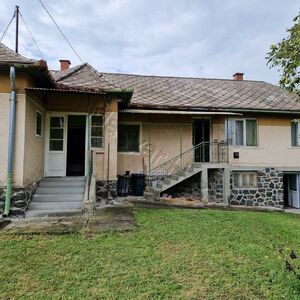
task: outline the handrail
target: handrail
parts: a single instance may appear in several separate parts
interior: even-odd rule
[[[227,154],[228,150],[227,147],[228,145],[227,141],[216,141],[212,142],[202,142],[185,151],[174,157],[159,165],[148,171],[148,176],[157,173],[168,173],[163,175],[168,175],[172,174],[174,170],[179,172],[187,168],[191,163],[198,162],[216,162],[214,163],[228,162],[228,158]],[[167,171],[169,164],[172,169]],[[168,172],[159,172],[159,170],[163,170]]]

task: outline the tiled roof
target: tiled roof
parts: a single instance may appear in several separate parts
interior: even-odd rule
[[[130,105],[137,107],[166,108],[174,108],[206,110],[214,109],[253,110],[293,111],[300,111],[300,103],[296,102],[297,96],[286,91],[274,85],[260,81],[250,81],[246,80],[242,81],[215,79],[193,78],[149,76],[122,74],[106,73],[101,73],[106,80],[120,87],[132,87],[134,90]]]
[[[5,46],[3,43],[0,43],[0,64],[17,64],[15,63],[22,64],[38,64],[39,62],[35,60],[27,58],[19,54]]]
[[[56,83],[57,87],[67,89],[76,89],[86,91],[102,91],[104,92],[118,87],[111,83],[104,78],[99,72],[89,65],[87,63],[62,71],[50,71]]]

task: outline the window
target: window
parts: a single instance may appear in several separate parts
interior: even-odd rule
[[[288,175],[288,181],[289,189],[295,191],[297,191],[297,175],[295,174],[292,174]]]
[[[36,123],[35,132],[36,136],[37,136],[41,137],[42,135],[42,114],[38,111],[36,111]]]
[[[226,124],[226,135],[228,142],[230,145],[241,146],[257,146],[257,120],[255,119],[230,119]]]
[[[103,116],[99,115],[92,115],[91,120],[91,148],[102,148],[103,146]]]
[[[255,172],[233,172],[233,184],[234,188],[256,188],[257,186],[257,173]]]
[[[140,151],[139,147],[140,141],[140,126],[138,125],[131,125],[119,124],[118,129],[118,152],[138,152]]]
[[[50,117],[50,137],[49,150],[52,151],[63,151],[64,147],[64,117]]]
[[[295,121],[292,121],[291,124],[291,145],[294,146],[300,146],[300,133],[299,122]]]

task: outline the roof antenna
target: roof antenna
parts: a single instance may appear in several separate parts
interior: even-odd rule
[[[16,24],[16,34],[15,39],[16,37],[15,44],[15,52],[18,53],[18,44],[19,28],[19,7],[17,4],[15,8]]]

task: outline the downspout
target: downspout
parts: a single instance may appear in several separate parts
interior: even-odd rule
[[[15,121],[16,99],[16,90],[15,71],[15,67],[11,65],[10,70],[11,93],[10,102],[10,110],[9,133],[8,155],[7,170],[7,181],[6,194],[5,207],[3,215],[5,217],[9,216],[11,201],[12,179],[13,173],[13,161],[14,155]]]

